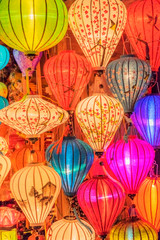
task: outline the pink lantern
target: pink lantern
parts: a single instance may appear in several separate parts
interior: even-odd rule
[[[0,227],[11,227],[18,223],[20,216],[21,218],[21,213],[18,211],[14,209],[7,207],[0,207]]]

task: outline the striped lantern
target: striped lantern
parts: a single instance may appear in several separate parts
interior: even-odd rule
[[[10,188],[13,195],[16,201],[26,217],[32,226],[40,226],[44,224],[44,222],[53,206],[53,205],[57,198],[60,191],[61,185],[61,180],[58,174],[50,167],[46,166],[42,163],[32,163],[26,167],[21,169],[12,176],[10,183]]]
[[[131,113],[133,110],[135,102],[140,98],[141,98],[146,91],[151,80],[151,69],[148,63],[135,57],[134,55],[123,55],[125,56],[121,56],[121,58],[116,60],[109,63],[106,69],[106,73],[108,86],[113,94],[121,103],[124,109],[125,113]]]
[[[10,56],[8,49],[2,45],[0,45],[0,70],[1,70],[8,64]]]
[[[120,102],[114,98],[110,97],[107,94],[99,93],[84,99],[80,102],[78,104],[76,110],[76,117],[79,124],[83,132],[92,148],[97,152],[103,152],[104,146],[108,147],[114,136],[122,120],[124,113],[124,111]]]
[[[9,158],[1,153],[0,154],[0,188],[4,180],[8,174],[11,168],[11,162]]]
[[[82,50],[87,59],[91,62],[92,66],[97,69],[101,68],[105,68],[115,50],[118,43],[120,39],[126,24],[127,13],[126,8],[122,1],[116,0],[105,0],[107,1],[101,0],[97,1],[91,0],[75,0],[69,10],[69,21],[70,27]]]
[[[41,0],[31,0],[23,1],[5,0],[1,0],[0,9],[0,23],[1,21],[0,30],[0,39],[7,45],[14,49],[16,49],[27,54],[34,54],[45,50],[54,46],[60,42],[64,36],[67,30],[68,22],[67,9],[65,5],[62,0],[47,0],[49,1]]]
[[[6,138],[0,137],[0,151],[4,156],[8,151],[8,145],[6,140],[4,139]]]
[[[0,96],[6,98],[7,98],[8,92],[7,86],[2,82],[0,82]]]
[[[12,227],[17,224],[20,219],[21,215],[21,212],[20,212],[15,209],[7,207],[0,207],[0,227],[4,227],[2,228],[8,227]]]
[[[73,240],[94,240],[95,238],[95,234],[94,230],[90,224],[83,220],[80,220],[80,222],[76,219],[72,219],[72,217],[66,217],[52,224],[47,233],[47,240],[68,240],[66,239]]]

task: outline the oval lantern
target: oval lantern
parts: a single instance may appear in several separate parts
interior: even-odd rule
[[[110,240],[158,240],[158,235],[154,228],[153,228],[148,224],[138,219],[133,221],[131,221],[133,220],[123,221],[116,225],[111,229],[110,236]]]
[[[89,60],[94,68],[105,68],[115,50],[123,32],[126,23],[127,13],[125,5],[121,1],[109,0],[105,1],[101,0],[100,1],[88,0],[76,0],[71,6],[69,10],[69,21],[70,27],[82,50],[87,59]]]
[[[64,108],[66,110],[74,110],[75,107],[81,95],[89,81],[91,76],[92,70],[91,65],[84,57],[79,55],[75,53],[75,51],[68,50],[60,52],[61,53],[55,56],[54,56],[46,61],[44,67],[44,75],[51,90],[58,102],[60,106]]]
[[[136,207],[141,218],[149,223],[158,231],[160,230],[160,178],[153,177],[149,177],[145,179],[141,185],[139,190],[135,198],[135,201]]]
[[[130,42],[138,57],[145,60],[149,60],[153,71],[158,71],[160,64],[159,37],[160,39],[160,20],[158,16],[159,16],[160,12],[160,2],[157,0],[152,1],[150,0],[139,0],[134,2],[129,6],[128,11],[128,15],[127,22],[125,30],[128,38]]]
[[[63,138],[63,140],[61,144],[61,148],[60,152],[57,153],[59,146],[58,144],[54,149],[54,144],[52,144],[47,148],[46,153],[46,159],[51,162],[51,164],[56,171],[60,175],[62,183],[62,187],[65,193],[68,197],[73,197],[77,192],[79,186],[83,181],[87,174],[93,162],[94,156],[92,148],[86,143],[72,136],[68,136]]]
[[[79,124],[83,132],[92,148],[97,152],[103,152],[104,145],[105,146],[109,146],[109,145],[113,138],[116,131],[120,124],[124,114],[124,111],[120,102],[114,98],[110,97],[106,94],[96,94],[94,95],[86,98],[79,102],[76,109],[76,117]]]
[[[135,102],[145,93],[151,80],[151,69],[148,63],[135,57],[134,55],[123,55],[125,56],[121,56],[121,58],[116,60],[109,63],[106,69],[106,73],[108,86],[113,94],[121,103],[124,109],[125,113],[130,113],[133,111]]]
[[[34,54],[45,50],[54,46],[60,42],[66,33],[68,24],[67,9],[65,5],[62,0],[48,0],[47,2],[44,0],[30,0],[22,2],[16,2],[16,4],[14,0],[2,0],[0,7],[0,20],[1,24],[0,29],[0,39],[6,44],[12,48],[23,52],[26,54]]]
[[[0,96],[5,97],[3,98],[7,98],[8,92],[7,86],[2,82],[0,82]]]
[[[7,207],[0,207],[0,227],[4,227],[3,228],[7,227],[11,227],[17,224],[20,218],[21,214],[20,212],[14,209]]]
[[[110,179],[105,176],[98,176],[93,178],[82,183],[78,190],[77,195],[78,202],[83,211],[94,228],[96,233],[103,239],[105,239],[106,235],[108,234],[111,227],[118,215],[121,211],[123,207],[125,200],[125,194],[124,190],[118,182],[114,182]]]
[[[0,137],[0,151],[4,156],[8,151],[8,145],[6,140],[4,139],[6,138]]]
[[[119,181],[120,181],[124,188],[127,194],[132,198],[134,197],[138,190],[141,184],[147,176],[148,173],[152,166],[153,160],[154,162],[154,157],[155,155],[154,150],[150,144],[144,141],[139,139],[135,136],[128,136],[128,140],[126,141],[122,139],[114,143],[108,147],[106,154],[106,159],[108,164],[115,175]]]
[[[8,64],[10,57],[10,55],[8,49],[2,45],[0,45],[0,70],[1,70]]]
[[[46,166],[42,163],[32,163],[26,167],[21,169],[13,175],[11,179],[10,184],[11,191],[16,201],[26,217],[32,226],[39,226],[43,225],[45,220],[58,196],[61,186],[61,180],[58,174],[50,167]]]
[[[132,114],[131,118],[136,128],[145,141],[146,141],[151,144],[154,148],[158,148],[160,145],[160,133],[159,135],[160,127],[160,123],[159,125],[160,119],[160,110],[159,112],[160,106],[160,96],[158,95],[148,95],[138,100],[135,106],[133,114]]]
[[[11,162],[9,158],[1,153],[0,154],[0,188],[4,180],[8,174],[11,168]]]
[[[52,224],[50,228],[48,229],[47,234],[47,240],[68,240],[66,239],[75,240],[94,240],[95,238],[95,234],[94,230],[90,224],[83,220],[80,220],[80,223],[77,219],[73,219],[70,217],[66,217]]]

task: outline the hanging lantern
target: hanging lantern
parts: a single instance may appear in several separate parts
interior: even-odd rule
[[[149,95],[142,98],[136,103],[133,114],[132,114],[131,118],[136,128],[145,141],[146,141],[151,144],[154,148],[156,148],[160,146],[160,133],[159,135],[160,127],[159,123],[160,121],[160,110],[159,112],[160,106],[160,96],[158,95]]]
[[[104,176],[98,176],[88,180],[81,184],[78,191],[77,196],[79,204],[83,211],[94,228],[97,234],[104,240],[109,231],[112,225],[121,211],[125,201],[125,193],[123,189],[119,183],[118,182],[114,182],[110,179]]]
[[[46,240],[45,236],[41,235],[40,236],[37,232],[33,234],[27,239],[30,240]]]
[[[0,151],[4,156],[8,151],[8,145],[6,140],[4,139],[6,138],[0,137]]]
[[[11,168],[11,163],[10,159],[1,153],[0,154],[0,188],[4,180],[8,174]]]
[[[15,199],[32,226],[39,226],[43,225],[45,220],[49,213],[54,203],[57,198],[60,191],[61,185],[61,181],[59,175],[50,167],[46,166],[42,163],[33,163],[15,173],[11,179],[10,184],[11,191]]]
[[[8,100],[5,98],[1,96],[0,97],[0,109],[2,109],[9,105]]]
[[[47,240],[68,240],[66,239],[73,240],[94,240],[95,238],[95,234],[94,230],[91,225],[86,222],[87,221],[80,220],[80,223],[77,219],[70,217],[66,217],[52,224],[47,233]]]
[[[12,150],[13,150],[24,147],[26,143],[25,139],[21,137],[17,134],[16,134],[14,130],[12,130],[11,134],[9,136],[9,149]]]
[[[86,57],[91,63],[94,68],[105,68],[115,50],[123,32],[126,23],[127,13],[125,6],[121,1],[109,0],[105,1],[101,0],[96,2],[92,0],[76,0],[71,6],[69,12],[69,22],[71,29],[81,48],[83,52]]]
[[[18,211],[14,209],[7,207],[0,207],[0,227],[10,227],[14,226],[18,222],[21,215],[22,214]]]
[[[89,143],[96,152],[103,152],[103,150],[104,146],[108,146],[113,138],[116,131],[120,124],[123,117],[124,112],[120,102],[117,100],[105,94],[95,94],[95,95],[88,97],[83,100],[77,105],[76,112],[76,117],[79,124]]]
[[[7,86],[2,82],[0,82],[0,96],[6,98],[7,98],[8,92]]]
[[[1,70],[8,64],[10,56],[8,49],[2,45],[0,45],[0,70]],[[1,13],[1,9],[0,11]]]
[[[148,63],[135,57],[134,55],[123,55],[125,56],[121,56],[121,58],[111,62],[107,67],[106,71],[107,79],[108,86],[113,94],[121,103],[124,109],[125,113],[130,113],[133,111],[134,105],[138,98],[142,97],[142,96],[146,91],[151,80],[151,69]]]
[[[16,228],[13,229],[9,231],[7,230],[0,230],[0,240],[17,240],[18,239],[17,236],[17,232]]]
[[[151,1],[153,0],[139,0],[134,2],[129,6],[128,11],[128,15],[126,27],[125,31],[130,42],[137,55],[140,59],[149,60],[153,71],[158,71],[160,64],[159,37],[160,39],[160,20],[158,16],[159,16],[160,12],[160,2],[157,0]]]
[[[82,183],[88,172],[93,162],[94,156],[92,148],[86,143],[72,136],[68,136],[63,138],[63,140],[60,152],[57,153],[58,148],[60,143],[54,148],[53,146],[57,143],[52,144],[47,148],[46,155],[46,159],[51,162],[51,164],[56,171],[60,175],[62,183],[62,187],[66,195],[70,197],[73,197],[76,193],[80,184]]]
[[[74,110],[75,107],[84,89],[88,83],[90,79],[92,71],[91,65],[84,57],[79,55],[74,52],[76,51],[66,50],[68,51],[63,51],[59,54],[47,60],[44,66],[44,74],[48,84],[51,90],[58,102],[60,106],[64,108],[66,110]]]
[[[148,173],[151,167],[154,160],[154,156],[155,156],[154,150],[151,145],[144,141],[139,139],[135,136],[128,136],[128,140],[126,141],[122,139],[113,144],[108,147],[106,154],[106,159],[108,164],[115,175],[119,181],[120,181],[124,188],[127,194],[132,198],[134,197],[138,190],[141,184],[147,176]]]
[[[20,101],[11,104],[7,107],[1,110],[0,111],[0,120],[7,125],[22,133],[26,135],[27,138],[34,138],[38,137],[43,133],[50,130],[55,127],[67,121],[68,117],[68,113],[62,109],[56,106],[51,103],[44,100],[39,96],[35,95],[28,95],[26,98]]]
[[[160,178],[153,177],[149,177],[145,179],[141,185],[139,190],[135,198],[135,202],[138,212],[142,219],[148,222],[158,231],[160,230]]]
[[[1,0],[0,16],[0,20],[1,24],[0,29],[0,39],[9,46],[13,48],[26,53],[27,54],[34,54],[45,50],[54,46],[60,42],[66,33],[68,24],[67,9],[65,5],[62,0],[48,0],[47,2],[44,0],[30,0],[22,2],[16,2],[16,4],[14,0]]]

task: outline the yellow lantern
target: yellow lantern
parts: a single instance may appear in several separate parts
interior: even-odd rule
[[[0,154],[0,188],[4,180],[9,172],[11,168],[11,162],[9,158],[1,153]]]
[[[8,145],[6,140],[4,139],[6,138],[0,137],[0,152],[4,154],[5,155],[8,151]]]
[[[15,199],[32,226],[40,226],[44,224],[44,222],[48,215],[53,205],[57,198],[61,188],[61,180],[58,174],[50,167],[46,166],[42,163],[33,163],[15,173],[11,179],[10,184],[11,191]]]
[[[7,98],[8,92],[7,86],[2,82],[0,82],[0,96],[5,97],[3,98]]]

